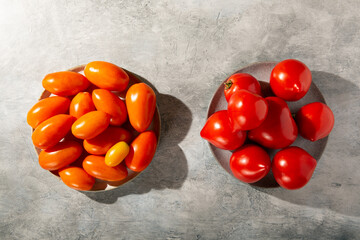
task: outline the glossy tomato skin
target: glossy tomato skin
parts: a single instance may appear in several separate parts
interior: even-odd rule
[[[227,150],[234,150],[242,146],[246,139],[246,131],[233,131],[229,119],[228,114],[226,110],[222,110],[213,114],[209,117],[200,133],[201,137],[208,141],[215,146],[222,149]]]
[[[95,61],[87,64],[84,70],[85,75],[89,81],[100,88],[105,89],[112,91],[122,91],[126,89],[128,85],[129,81],[129,77],[127,73],[121,68],[111,63],[102,61]]]
[[[67,186],[76,190],[86,191],[91,190],[93,186],[95,183],[95,179],[83,170],[82,168],[73,166],[69,166],[59,170],[59,175],[62,180]]]
[[[150,87],[144,83],[139,83],[131,86],[128,90],[126,94],[126,105],[130,123],[136,131],[140,132],[144,132],[148,128],[152,121],[156,106],[156,96],[154,92],[151,87]]]
[[[86,172],[90,175],[96,178],[107,181],[119,181],[124,179],[128,176],[128,172],[126,168],[123,164],[120,164],[114,167],[110,167],[105,164],[105,158],[102,156],[89,155],[84,159],[83,163],[83,167]]]
[[[297,112],[296,117],[296,122],[299,129],[300,135],[306,139],[314,141],[327,137],[330,133],[333,128],[335,120],[334,115],[330,108],[326,105],[320,102],[314,102],[304,106]]]
[[[103,89],[95,89],[92,93],[92,98],[97,110],[102,111],[109,114],[111,116],[110,120],[110,124],[112,125],[119,126],[123,124],[127,119],[127,112],[125,104],[120,98],[113,93],[107,90]]]
[[[237,150],[233,153],[230,159],[230,168],[234,176],[240,180],[247,183],[252,183],[256,182],[260,180],[266,176],[270,170],[271,166],[271,161],[269,156],[267,152],[262,148],[258,146],[251,144],[246,144]]]
[[[235,73],[229,77],[225,83],[224,92],[225,97],[227,102],[229,102],[230,98],[234,92],[236,92],[239,90],[243,89],[253,93],[261,96],[261,87],[259,82],[252,75],[245,73]]]
[[[105,159],[105,164],[111,167],[113,167],[121,163],[125,158],[128,154],[130,150],[129,146],[126,142],[122,141],[115,144],[115,145],[110,148],[106,154]]]
[[[72,134],[76,137],[80,139],[90,139],[95,137],[102,133],[104,131],[105,131],[109,124],[110,120],[110,115],[100,111],[92,111],[82,116],[74,122],[71,128],[72,132]]]
[[[65,137],[70,130],[71,126],[75,119],[71,116],[66,114],[59,114],[48,119],[41,123],[35,130],[32,135],[33,144],[37,147],[41,149],[46,149],[50,147],[55,146],[61,139]]]
[[[140,135],[131,143],[130,148],[129,154],[126,156],[125,161],[127,167],[133,171],[138,172],[140,172],[147,168],[147,167],[151,162],[156,150],[157,144],[157,138],[154,132],[150,131],[145,131],[147,132],[140,133]]]
[[[306,185],[311,178],[316,167],[317,163],[315,159],[309,154],[304,150],[298,147],[293,146],[280,150],[274,157],[272,164],[272,171],[275,179],[280,186],[289,190],[293,190],[301,188]]]
[[[62,141],[64,142],[60,142],[54,146],[42,151],[39,155],[39,163],[42,168],[46,170],[57,170],[66,166],[70,164],[79,158],[82,153],[83,149],[80,143],[73,141]]]
[[[72,99],[69,110],[69,114],[73,116],[78,119],[79,118],[89,112],[94,111],[96,110],[93,102],[91,96],[91,94],[87,92],[80,92]]]
[[[56,95],[63,96],[71,96],[76,94],[88,88],[90,84],[90,82],[81,74],[69,71],[64,71],[62,72],[57,72],[46,75],[42,82],[43,87],[50,92]]]
[[[268,111],[268,107],[267,103],[264,98],[256,94],[254,94],[246,90],[239,90],[233,94],[228,103],[228,113],[231,125],[234,131],[243,131],[253,129],[259,126],[265,119],[267,115]]]
[[[27,115],[27,121],[30,126],[35,129],[38,125],[49,118],[59,114],[63,114],[67,112],[69,108],[70,102],[69,98],[57,96],[53,96],[53,97],[46,98],[41,100],[33,106],[30,110]]]
[[[110,148],[115,144],[120,141],[124,141],[129,144],[131,142],[132,138],[132,134],[128,131],[127,130],[122,128],[109,126],[106,130],[94,138],[90,139],[85,139],[83,143],[83,145],[86,151],[91,154],[96,155],[105,155]]]
[[[286,147],[292,144],[296,140],[298,133],[298,129],[289,109],[287,103],[283,100],[277,97],[268,97],[264,99],[268,102],[269,109],[268,114],[264,122],[257,128],[253,129],[248,132],[248,137],[249,139],[258,143],[265,147],[274,149],[278,149]]]
[[[300,99],[305,96],[309,89],[312,81],[312,77],[311,72],[307,66],[303,63],[297,60],[293,59],[289,59],[281,62],[276,65],[272,71],[270,78],[270,84],[271,88],[275,95],[287,101],[296,101]]]

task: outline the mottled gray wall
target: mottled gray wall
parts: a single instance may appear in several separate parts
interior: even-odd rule
[[[359,183],[360,88],[360,1],[258,1],[248,0],[202,1],[198,0],[176,1],[12,1],[0,0],[0,161],[0,239],[247,239],[285,238],[302,239],[360,239],[360,204]],[[163,124],[161,144],[153,162],[147,170],[132,182],[114,191],[103,194],[85,195],[67,188],[57,179],[39,167],[31,142],[30,129],[26,124],[26,113],[41,93],[41,80],[46,73],[62,70],[94,60],[106,60],[117,64],[149,80],[160,94],[158,98]],[[253,62],[274,60],[279,61],[288,58],[296,58],[306,63],[313,71],[314,81],[323,93],[336,118],[336,124],[313,178],[305,188],[297,191],[257,188],[239,182],[227,174],[211,155],[209,148],[199,135],[212,94],[227,76],[238,69]]]

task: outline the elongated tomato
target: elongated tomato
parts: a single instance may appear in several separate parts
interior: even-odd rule
[[[127,143],[123,141],[119,142],[110,148],[106,154],[105,159],[105,164],[112,167],[117,165],[121,163],[125,158],[129,152],[130,149]]]
[[[68,71],[64,71],[62,72],[57,72],[46,75],[42,82],[43,87],[50,92],[57,95],[62,96],[69,96],[74,95],[81,91],[85,90],[90,84],[90,82],[82,75],[78,73]]]
[[[59,114],[48,119],[41,123],[35,130],[32,135],[33,144],[37,147],[42,149],[46,149],[55,145],[63,138],[65,137],[70,130],[72,125],[74,121],[74,117],[66,114]]]
[[[91,83],[103,89],[106,89],[112,91],[122,91],[126,89],[128,85],[129,81],[129,77],[127,73],[121,68],[111,63],[100,61],[95,61],[87,64],[84,70],[85,75]]]
[[[125,161],[127,167],[133,171],[138,172],[140,172],[144,170],[150,163],[151,162],[156,150],[157,144],[157,139],[155,134],[151,131],[147,131],[142,133],[131,143],[130,150],[129,154],[126,156]]]
[[[27,115],[27,121],[30,126],[35,129],[39,124],[53,116],[60,114],[66,113],[68,110],[70,104],[70,100],[67,98],[58,96],[54,96],[52,97],[46,98],[42,100],[41,100],[33,106],[30,110]]]
[[[127,113],[125,103],[117,96],[113,93],[107,90],[103,89],[95,89],[92,93],[92,99],[94,103],[97,110],[102,111],[109,114],[111,116],[110,120],[110,124],[112,125],[119,126],[123,124],[127,119]]]
[[[69,166],[59,170],[59,175],[63,182],[68,186],[73,189],[86,191],[91,190],[95,182],[95,179],[87,173],[82,168],[73,166]]]
[[[73,135],[78,138],[83,139],[90,139],[95,137],[104,131],[105,131],[109,124],[110,119],[109,115],[103,112],[99,111],[92,111],[82,116],[74,122],[74,123],[71,128]]]
[[[73,141],[62,141],[64,142],[60,142],[54,146],[42,151],[39,155],[39,163],[42,168],[48,170],[57,170],[66,166],[70,164],[80,157],[81,153],[82,153],[83,149],[80,143]]]
[[[122,128],[109,126],[106,130],[94,138],[84,140],[83,145],[86,151],[91,154],[96,155],[102,155],[106,154],[109,149],[116,143],[121,141],[125,141],[126,143],[130,143],[132,136],[130,132]]]
[[[118,181],[122,180],[127,177],[128,173],[127,169],[126,168],[123,164],[118,165],[114,167],[110,167],[105,164],[105,159],[103,156],[99,156],[89,155],[84,159],[83,163],[83,167],[86,172],[90,175],[94,177],[102,180],[111,181]]]
[[[128,90],[126,96],[126,105],[131,125],[139,132],[143,132],[148,128],[151,123],[155,111],[156,103],[156,96],[152,88],[144,83],[139,83],[131,86]]]
[[[73,116],[78,119],[80,117],[89,112],[94,111],[96,110],[93,102],[91,96],[91,94],[87,92],[80,92],[72,99],[69,110],[69,114]]]

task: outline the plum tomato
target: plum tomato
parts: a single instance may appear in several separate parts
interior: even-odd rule
[[[63,182],[69,187],[78,190],[86,191],[91,190],[93,186],[95,183],[95,179],[87,173],[82,168],[73,166],[69,166],[59,170],[59,175]]]
[[[226,110],[222,110],[217,112],[216,112],[209,117],[200,133],[202,138],[208,141],[216,147],[226,150],[234,150],[242,146],[246,139],[246,131],[233,131],[233,130],[230,124],[228,114]]]
[[[78,119],[80,117],[89,112],[94,111],[96,110],[93,102],[91,96],[91,94],[87,92],[80,92],[72,99],[69,110],[69,114],[73,116]]]
[[[227,103],[230,99],[230,98],[234,92],[236,92],[241,89],[248,90],[248,91],[261,96],[261,87],[259,82],[252,75],[245,73],[236,73],[232,75],[231,75],[224,84],[225,85],[224,89],[224,93]]]
[[[110,120],[110,115],[101,111],[92,111],[82,116],[74,122],[71,128],[72,132],[72,134],[76,137],[80,139],[90,139],[95,137],[105,131],[109,124]]]
[[[105,157],[101,156],[89,155],[84,159],[83,163],[83,167],[86,172],[90,175],[96,178],[107,181],[119,181],[124,179],[128,176],[128,172],[126,168],[123,164],[120,164],[114,167],[107,166],[105,163]]]
[[[115,145],[110,148],[106,154],[105,159],[105,164],[111,167],[113,167],[121,163],[125,158],[129,152],[130,149],[128,144],[126,142],[122,141],[115,144]]]

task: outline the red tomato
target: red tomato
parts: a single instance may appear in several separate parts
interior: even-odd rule
[[[96,155],[102,155],[106,154],[109,149],[115,144],[121,141],[125,141],[129,144],[132,138],[132,136],[130,132],[122,128],[109,126],[106,130],[94,138],[84,140],[83,144],[86,151],[91,154]]]
[[[66,113],[68,110],[70,104],[70,100],[67,98],[58,96],[54,96],[52,97],[46,98],[42,100],[41,100],[33,106],[30,110],[27,115],[27,121],[30,126],[35,129],[39,124],[53,116],[60,114]]]
[[[305,96],[309,89],[312,81],[312,77],[311,72],[307,66],[303,63],[297,60],[292,59],[288,59],[281,62],[276,65],[272,71],[270,78],[270,84],[271,88],[275,95],[287,101],[296,101],[300,99]]]
[[[228,113],[229,117],[233,130],[237,131],[241,130],[243,131],[253,129],[257,127],[264,121],[266,116],[268,112],[268,108],[267,103],[264,98],[256,94],[254,94],[246,90],[239,90],[233,94],[228,103]]]
[[[252,183],[256,182],[260,180],[267,175],[270,170],[271,164],[270,158],[268,154],[265,150],[258,146],[249,144],[243,146],[237,150],[233,153],[230,159],[230,168],[234,176],[240,180],[247,183]]]
[[[147,132],[140,133],[140,135],[131,143],[130,150],[129,154],[126,156],[125,161],[127,167],[133,171],[138,172],[140,172],[144,170],[150,163],[151,162],[156,150],[157,144],[157,139],[155,134],[151,131],[145,131]]]
[[[87,64],[84,70],[85,75],[91,83],[103,89],[106,89],[112,91],[122,91],[126,89],[128,85],[129,81],[129,77],[127,73],[121,68],[111,63],[100,61],[95,61]]]
[[[79,92],[72,100],[70,106],[69,113],[76,118],[78,118],[89,112],[94,111],[96,110],[93,102],[91,96],[91,94],[87,92]]]
[[[72,123],[74,122],[74,118],[72,116],[64,114],[59,114],[48,119],[41,123],[35,130],[32,135],[33,144],[37,147],[42,149],[46,149],[55,145],[63,138],[64,138],[71,128]]]
[[[123,124],[127,119],[127,113],[125,103],[117,96],[113,93],[107,90],[103,89],[95,89],[92,93],[92,98],[97,110],[102,111],[109,114],[111,116],[110,120],[110,124],[113,125],[119,126]]]
[[[327,137],[330,133],[333,128],[335,119],[333,113],[330,108],[326,105],[320,102],[314,102],[304,106],[297,112],[296,117],[296,122],[298,126],[300,135],[308,140],[315,141]]]
[[[292,144],[296,139],[298,132],[297,127],[289,109],[285,101],[277,97],[267,97],[266,100],[268,104],[269,109],[268,114],[264,122],[257,128],[253,129],[248,132],[248,137],[249,139],[258,143],[265,147],[274,149],[278,149],[286,147]]]
[[[317,164],[316,160],[309,154],[304,150],[298,147],[292,146],[279,151],[274,157],[272,164],[272,171],[276,181],[282,187],[291,190],[302,188],[310,180],[315,169]]]
[[[236,73],[232,75],[231,75],[225,83],[224,92],[225,97],[227,102],[229,101],[233,93],[238,91],[239,90],[243,89],[253,93],[261,96],[261,87],[259,82],[252,75],[245,73]]]
[[[215,146],[222,149],[229,150],[234,150],[241,146],[245,142],[246,136],[246,131],[233,131],[230,124],[228,114],[226,110],[222,110],[217,112],[210,116],[200,133],[201,137],[208,141]]]
[[[107,181],[119,181],[124,179],[128,176],[128,172],[126,168],[123,164],[120,164],[114,167],[110,167],[105,164],[105,157],[101,156],[88,155],[84,160],[83,163],[83,167],[86,172],[92,176],[99,179]]]
[[[143,132],[148,128],[152,121],[155,110],[156,104],[156,97],[154,92],[151,87],[150,87],[144,83],[139,83],[131,86],[128,90],[126,96],[126,105],[129,117],[129,120],[134,129],[139,132]]]
[[[74,122],[71,128],[73,135],[78,138],[83,139],[90,139],[95,137],[104,131],[105,131],[109,124],[110,120],[110,115],[100,111],[92,111],[82,116]]]
[[[70,164],[80,157],[81,153],[82,153],[83,149],[80,143],[73,141],[62,141],[64,142],[60,142],[54,146],[42,151],[39,155],[39,163],[42,168],[48,170],[57,170],[66,166]]]
[[[78,190],[86,191],[91,190],[93,186],[95,183],[95,179],[83,170],[82,168],[73,166],[69,166],[59,170],[59,175],[62,180],[65,184],[71,188]]]
[[[68,71],[65,71],[61,72],[57,72],[46,75],[42,82],[43,87],[50,92],[57,95],[64,96],[69,96],[74,95],[86,89],[90,84],[90,82],[82,75],[78,73]]]

